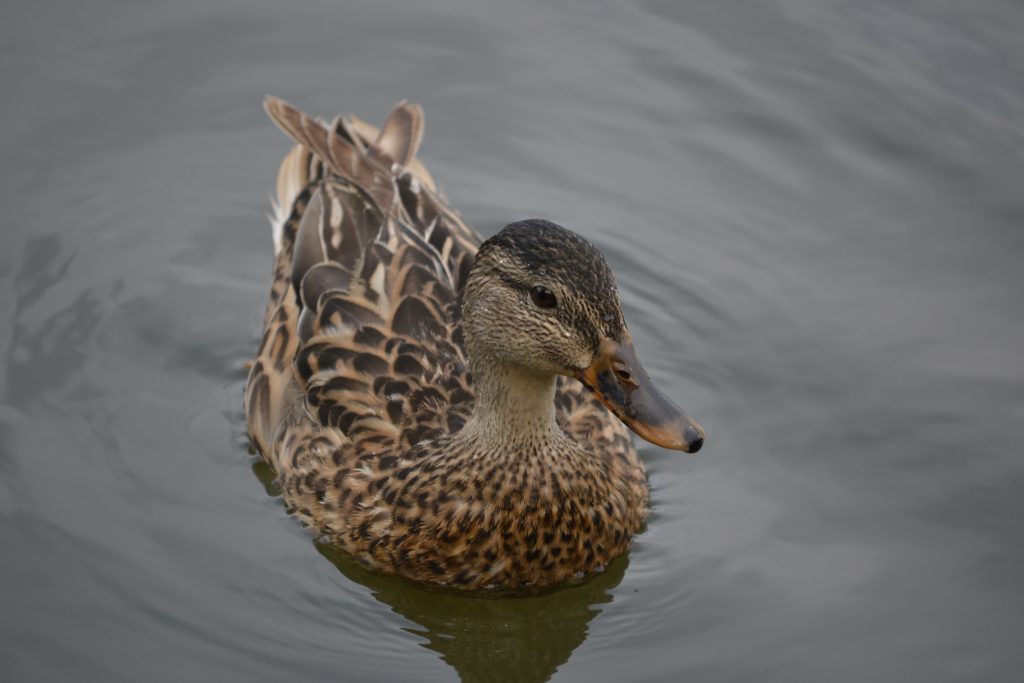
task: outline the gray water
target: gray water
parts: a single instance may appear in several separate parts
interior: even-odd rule
[[[1024,4],[1007,0],[675,2],[437,2],[94,2],[7,2],[0,11],[0,363],[0,679],[20,680],[658,681],[1012,681],[1024,675]],[[424,103],[428,124],[422,156],[470,224],[487,236],[515,218],[546,216],[590,237],[614,264],[636,345],[659,384],[706,427],[709,442],[697,457],[644,447],[655,511],[628,556],[585,585],[535,596],[501,599],[453,596],[366,572],[311,539],[276,498],[270,477],[247,452],[240,395],[268,289],[271,252],[267,194],[289,143],[263,116],[263,94],[284,96],[315,115],[349,112],[377,121],[402,97]]]

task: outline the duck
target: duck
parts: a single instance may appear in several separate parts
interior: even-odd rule
[[[584,237],[545,219],[520,219],[484,241],[450,205],[418,155],[423,133],[423,108],[404,101],[394,107],[380,129],[351,115],[329,122],[310,117],[282,99],[267,97],[264,107],[273,122],[296,143],[279,165],[272,217],[275,254],[261,340],[243,393],[248,433],[254,451],[273,469],[285,507],[323,543],[337,547],[371,568],[419,582],[467,590],[545,588],[592,576],[625,551],[646,520],[650,499],[646,472],[629,433],[666,449],[695,453],[704,443],[704,429],[656,388],[638,358],[623,315],[612,270],[602,253]]]

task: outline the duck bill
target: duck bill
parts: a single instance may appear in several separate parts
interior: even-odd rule
[[[664,448],[692,453],[698,451],[704,443],[703,428],[656,388],[636,356],[628,331],[622,342],[603,339],[590,367],[575,371],[574,376],[594,393],[603,404],[641,438]]]

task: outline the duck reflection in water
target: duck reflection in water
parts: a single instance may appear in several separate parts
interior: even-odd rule
[[[350,555],[327,544],[317,544],[317,549],[349,579],[370,589],[375,598],[418,626],[404,629],[425,639],[424,646],[438,653],[457,673],[462,683],[493,682],[539,683],[549,680],[587,637],[589,624],[601,611],[600,605],[613,602],[612,590],[621,582],[628,564],[628,553],[611,562],[605,571],[575,585],[532,592],[499,593],[469,593],[431,587],[366,569]]]

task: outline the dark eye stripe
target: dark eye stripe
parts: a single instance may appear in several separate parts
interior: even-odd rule
[[[557,301],[555,295],[548,289],[542,286],[535,286],[530,290],[531,298],[537,306],[548,309],[553,308],[557,305]]]

